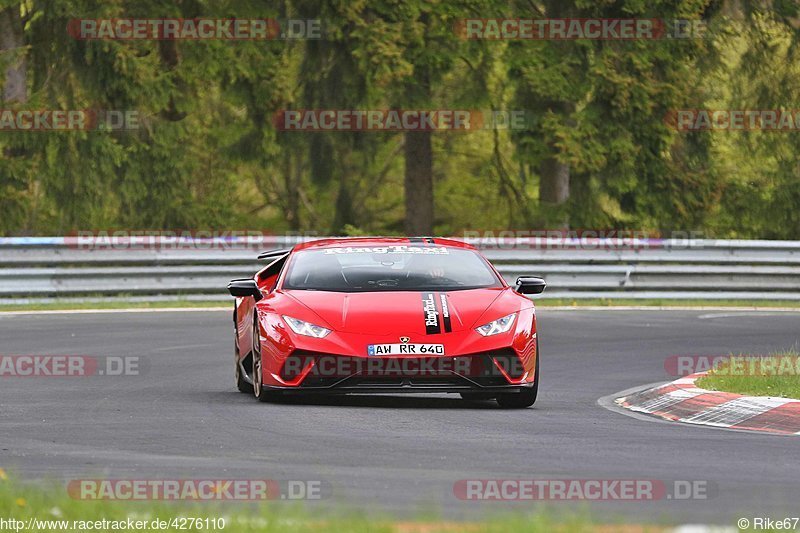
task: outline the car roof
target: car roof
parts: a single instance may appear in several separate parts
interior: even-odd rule
[[[293,251],[298,251],[308,249],[319,249],[343,247],[356,246],[380,246],[401,245],[424,246],[434,246],[458,248],[476,250],[474,246],[459,240],[435,237],[350,237],[346,238],[335,238],[321,239],[299,244],[294,247]]]

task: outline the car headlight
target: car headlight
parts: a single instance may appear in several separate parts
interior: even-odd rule
[[[476,328],[476,331],[483,336],[490,336],[502,333],[508,332],[514,323],[515,313],[513,313]]]
[[[319,338],[323,338],[331,332],[329,329],[319,326],[288,316],[283,316],[283,318],[292,330],[297,334]]]

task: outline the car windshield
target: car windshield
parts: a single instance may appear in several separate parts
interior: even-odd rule
[[[389,245],[385,246],[359,246],[300,251],[293,256],[283,285],[283,289],[315,290],[345,292],[399,291],[434,290],[442,291],[471,289],[502,286],[497,276],[484,259],[476,252],[464,249],[434,246]]]

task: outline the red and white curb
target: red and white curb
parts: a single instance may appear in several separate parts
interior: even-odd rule
[[[691,375],[664,385],[633,393],[627,396],[615,399],[615,404],[632,411],[660,417],[667,420],[699,425],[781,434],[800,435],[800,400],[770,397],[745,396],[733,393],[712,391],[696,387],[695,382],[707,373],[703,372]]]

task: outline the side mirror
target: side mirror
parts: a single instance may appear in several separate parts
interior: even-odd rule
[[[255,280],[250,278],[244,279],[237,279],[230,281],[227,287],[231,295],[235,297],[245,297],[252,296],[257,301],[263,298],[263,296]]]
[[[515,291],[521,294],[540,294],[546,289],[546,283],[544,279],[536,277],[518,277],[516,284]]]

